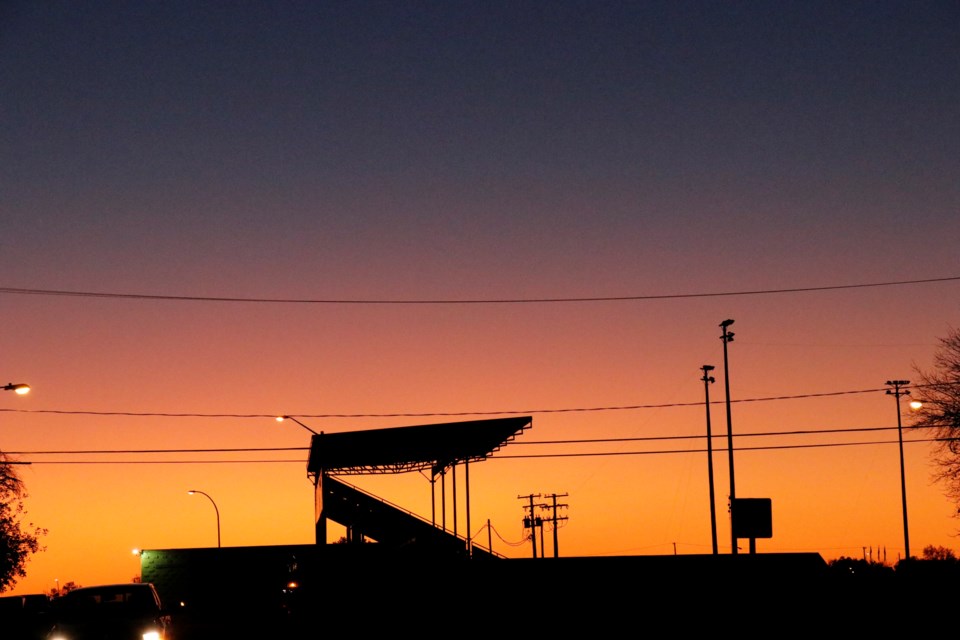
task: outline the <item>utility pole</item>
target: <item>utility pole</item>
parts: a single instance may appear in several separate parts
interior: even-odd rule
[[[907,503],[905,483],[904,457],[903,448],[902,425],[900,405],[900,396],[909,395],[910,391],[902,388],[909,384],[909,380],[894,380],[884,383],[893,389],[887,389],[886,394],[895,396],[897,408],[897,421],[899,448],[901,492],[903,529],[905,552],[905,558],[910,559],[910,551],[907,512]]]
[[[559,557],[558,546],[558,523],[563,520],[567,520],[567,517],[562,517],[558,516],[558,509],[569,507],[565,504],[558,504],[557,497],[565,497],[569,494],[557,494],[555,493],[545,497],[552,498],[552,505],[544,505],[544,508],[551,509],[553,513],[546,519],[552,523],[553,529],[553,536],[554,558]],[[542,553],[545,557],[545,550],[541,542]]]
[[[709,391],[709,385],[715,382],[714,377],[708,374],[716,367],[710,365],[703,365],[701,368],[704,374],[702,378],[704,385],[705,394],[708,465],[709,492],[712,546],[712,553],[717,556],[718,552],[717,525],[716,519],[715,496],[713,462],[712,439],[710,406]]]
[[[524,528],[528,528],[531,530],[530,537],[532,545],[532,558],[537,559],[536,527],[542,525],[542,519],[534,516],[534,509],[538,506],[543,506],[534,503],[534,498],[540,498],[541,494],[530,494],[526,496],[518,496],[518,499],[525,499],[529,501],[529,504],[523,507],[529,514],[523,518]]]

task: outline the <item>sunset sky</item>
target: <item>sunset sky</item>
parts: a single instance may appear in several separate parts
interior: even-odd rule
[[[11,2],[0,5],[0,273],[0,377],[33,387],[30,395],[0,394],[0,449],[21,463],[29,521],[49,530],[12,594],[128,580],[140,572],[131,550],[216,546],[217,528],[209,493],[218,509],[223,546],[313,543],[313,487],[305,472],[310,432],[272,417],[289,413],[316,431],[336,432],[515,415],[531,415],[533,427],[490,459],[471,466],[471,535],[509,557],[529,557],[523,495],[563,493],[560,556],[711,553],[703,364],[716,366],[710,392],[720,552],[731,552],[721,320],[735,319],[728,363],[737,496],[772,499],[773,538],[757,540],[757,550],[896,560],[904,554],[896,406],[884,383],[929,368],[939,340],[960,324],[960,8],[954,0],[923,2],[376,2]],[[904,450],[911,554],[933,544],[959,551],[957,509],[932,480],[930,434],[906,430]],[[416,473],[347,480],[427,518],[432,504],[428,477]]]

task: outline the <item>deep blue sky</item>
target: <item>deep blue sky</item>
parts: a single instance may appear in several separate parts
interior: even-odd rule
[[[103,289],[103,268],[90,263],[91,252],[112,265],[151,255],[173,256],[232,294],[264,294],[304,262],[340,271],[345,287],[319,282],[293,288],[299,294],[384,295],[377,278],[409,297],[459,294],[431,272],[450,270],[480,296],[517,287],[507,275],[526,264],[539,283],[514,292],[520,295],[628,294],[614,270],[650,293],[644,274],[659,265],[678,275],[694,256],[704,256],[739,282],[753,270],[732,257],[747,250],[776,277],[822,281],[803,275],[806,256],[828,256],[856,282],[876,273],[837,258],[852,235],[867,254],[890,253],[893,237],[877,230],[910,227],[926,238],[946,224],[955,239],[960,170],[960,11],[956,2],[562,2],[188,2],[6,3],[0,15],[0,115],[4,123],[0,188],[16,239],[0,256],[12,285]],[[207,289],[182,282],[171,288],[169,271],[142,265],[142,281],[126,280],[124,289]],[[242,255],[269,279],[214,278],[217,264]],[[912,277],[943,275],[938,265],[911,262],[894,270]],[[699,274],[677,282],[685,291],[703,284],[730,289],[733,283]],[[60,259],[61,274],[41,273],[38,255]],[[391,265],[423,264],[406,280]]]

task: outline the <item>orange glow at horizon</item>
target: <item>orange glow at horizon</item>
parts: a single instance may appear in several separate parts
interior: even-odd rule
[[[124,354],[101,370],[119,369],[111,394],[96,396],[104,380],[93,380],[55,404],[48,399],[76,387],[71,370],[28,367],[51,356],[42,349],[14,349],[15,364],[43,382],[28,404],[6,413],[5,450],[32,464],[17,467],[27,487],[29,519],[50,530],[13,593],[47,590],[53,574],[81,584],[128,580],[140,571],[127,550],[216,546],[218,523],[209,505],[175,498],[199,484],[217,500],[223,546],[313,544],[313,486],[305,471],[310,435],[299,429],[276,429],[272,405],[297,408],[306,425],[326,432],[453,421],[479,416],[347,418],[334,415],[493,409],[532,409],[533,427],[484,462],[470,465],[470,534],[510,558],[530,554],[529,532],[522,529],[522,495],[569,494],[558,541],[561,556],[710,553],[710,532],[701,363],[716,363],[711,407],[719,551],[730,552],[722,347],[709,322],[702,335],[673,350],[624,340],[636,330],[651,336],[656,320],[603,312],[605,330],[588,350],[577,349],[575,338],[594,310],[555,316],[550,342],[567,346],[564,368],[584,372],[580,378],[545,374],[559,363],[527,329],[525,317],[509,321],[518,338],[497,357],[486,342],[457,347],[430,368],[409,367],[416,357],[386,363],[361,346],[353,350],[355,369],[342,367],[319,383],[309,365],[299,368],[304,385],[284,384],[281,396],[247,385],[245,359],[259,360],[260,347],[237,342],[236,362],[211,385],[196,384],[210,375],[201,363],[185,396],[181,360],[194,357],[200,341],[188,341],[174,358],[175,337],[139,341],[140,349],[155,354],[148,368],[123,367]],[[888,347],[859,364],[831,357],[837,338],[806,334],[803,358],[796,358],[795,338],[774,339],[775,332],[751,323],[750,316],[766,317],[766,326],[786,327],[789,309],[775,312],[755,303],[737,313],[738,334],[729,347],[737,496],[772,499],[773,539],[756,541],[760,552],[819,552],[825,559],[885,552],[891,562],[902,552],[895,407],[874,369],[893,352],[902,372],[917,355],[917,347]],[[954,508],[929,478],[931,443],[905,429],[905,449],[912,552],[917,555],[926,544],[954,547]],[[414,474],[347,477],[348,482],[439,524],[443,516],[440,484]],[[438,322],[416,337],[398,325],[383,330],[428,344],[453,327],[506,333],[488,312],[471,319],[463,313]],[[451,477],[447,478],[446,528],[466,534],[464,479],[460,474],[458,513],[454,521]],[[136,324],[148,334],[164,322],[146,308]],[[215,351],[223,322],[213,321],[206,344]],[[299,361],[311,347],[295,339],[288,352]],[[788,376],[771,375],[770,363],[791,362]],[[175,379],[176,396],[148,392]],[[845,339],[851,344],[870,341],[866,328]],[[318,388],[336,403],[315,403],[311,389]],[[248,331],[270,318],[247,313]],[[85,415],[84,408],[119,411],[121,415]],[[457,367],[449,358],[469,364],[458,377],[446,374]],[[687,322],[675,322],[673,331],[694,333]],[[332,523],[327,541],[335,541],[343,532]],[[214,317],[198,308],[193,323]],[[662,363],[647,373],[636,362]],[[934,349],[935,320],[925,341]],[[831,383],[821,382],[824,370],[831,370]],[[873,388],[873,392],[820,394]],[[333,342],[316,346],[328,354]],[[369,394],[366,379],[380,392]],[[78,413],[44,411],[74,408]]]

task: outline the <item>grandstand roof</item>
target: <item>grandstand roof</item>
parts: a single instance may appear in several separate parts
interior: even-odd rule
[[[400,427],[333,433],[320,433],[312,437],[307,470],[310,475],[322,472],[334,475],[353,475],[377,473],[394,473],[430,469],[434,475],[455,464],[484,460],[532,425],[532,417],[526,416]]]

